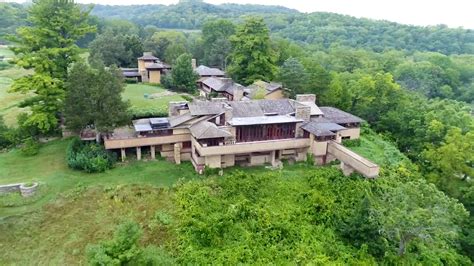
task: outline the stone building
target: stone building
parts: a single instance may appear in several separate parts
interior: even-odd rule
[[[142,57],[137,58],[138,62],[138,68],[122,68],[122,72],[124,77],[128,79],[136,79],[137,82],[161,84],[161,77],[165,74],[171,70],[171,66],[168,65],[162,62],[150,52],[144,52]]]
[[[341,167],[346,174],[356,171],[367,177],[374,177],[378,175],[378,166],[340,145],[342,139],[354,139],[359,138],[362,119],[332,107],[317,107],[315,95],[298,95],[296,99],[230,101],[225,98],[211,101],[173,102],[169,104],[169,118],[147,118],[133,121],[133,126],[117,129],[103,139],[106,149],[120,151],[123,161],[130,152],[136,153],[137,159],[141,160],[143,152],[155,159],[156,153],[178,164],[184,161],[191,161],[197,171],[201,172],[206,168],[224,168],[236,165],[249,166],[266,164],[276,166],[283,160],[294,161],[305,161],[310,154],[316,164],[325,164],[337,158],[341,163]]]

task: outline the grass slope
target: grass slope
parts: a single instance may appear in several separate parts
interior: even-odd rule
[[[78,171],[68,169],[65,159],[66,148],[70,140],[57,140],[44,145],[40,150],[38,155],[31,157],[25,157],[16,150],[6,153],[0,154],[0,184],[4,184],[33,181],[41,182],[48,190],[44,197],[30,205],[8,208],[0,208],[0,218],[13,215],[17,215],[36,210],[65,191],[83,186],[129,184],[149,184],[155,186],[170,186],[181,178],[187,179],[195,177],[196,175],[190,163],[185,163],[181,165],[175,165],[165,161],[160,160],[147,162],[143,161],[139,162],[135,161],[120,165],[115,168],[104,173],[88,174]]]
[[[404,161],[410,161],[403,153],[401,153],[395,145],[386,140],[384,140],[382,136],[377,134],[371,130],[363,127],[361,134],[360,141],[360,146],[350,147],[349,148],[360,155],[381,166],[394,166],[399,164]]]

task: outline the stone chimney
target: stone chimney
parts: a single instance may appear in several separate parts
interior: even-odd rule
[[[296,104],[295,102],[295,118],[300,119],[304,121],[310,121],[311,113],[311,107],[297,102]]]
[[[244,95],[244,87],[242,85],[236,84],[235,83],[233,90],[233,101],[241,101]]]
[[[227,105],[225,106],[224,107],[225,111],[224,116],[225,114],[225,121],[228,122],[232,120],[233,116],[232,110],[233,111],[232,107],[231,107]]]
[[[310,102],[315,103],[316,101],[316,95],[314,94],[299,94],[297,95],[296,96],[296,101],[301,102]]]
[[[184,110],[187,103],[186,101],[183,101],[179,102],[169,102],[168,107],[168,117],[175,116],[182,114],[181,110]]]
[[[191,61],[192,68],[195,69],[196,69],[197,66],[196,59],[193,58]]]
[[[151,52],[143,52],[143,56],[153,56],[153,53]]]

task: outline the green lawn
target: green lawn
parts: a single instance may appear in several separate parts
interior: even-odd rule
[[[14,79],[18,78],[30,72],[29,71],[14,67],[13,67],[0,71],[0,116],[3,116],[5,123],[9,126],[16,126],[16,118],[19,113],[26,110],[18,107],[19,103],[28,97],[28,94],[14,93],[9,93],[8,90],[10,86]]]
[[[10,58],[14,56],[13,52],[9,49],[4,47],[0,47],[0,56],[4,56],[6,58]]]
[[[352,150],[362,156],[381,166],[397,165],[403,161],[407,161],[409,160],[404,154],[400,152],[396,146],[388,141],[384,140],[381,136],[370,130],[363,129],[361,133],[360,142],[360,146],[352,147],[348,147]]]
[[[68,169],[65,159],[66,148],[70,140],[56,140],[44,145],[40,150],[38,155],[30,157],[23,156],[18,150],[14,150],[7,153],[0,153],[0,184],[4,184],[33,181],[38,181],[44,184],[48,190],[47,195],[34,203],[26,206],[6,208],[0,208],[0,218],[7,216],[20,214],[37,209],[61,193],[68,190],[73,189],[78,186],[130,184],[148,184],[156,186],[169,186],[176,182],[180,178],[188,179],[197,176],[191,164],[186,162],[181,165],[175,165],[166,161],[159,160],[155,161],[134,161],[126,163],[104,173],[92,174],[88,174],[78,171]]]
[[[138,84],[127,84],[123,97],[126,100],[130,100],[133,113],[168,113],[168,103],[171,101],[181,101],[185,99],[178,94],[170,91],[163,88],[159,86],[154,85]]]

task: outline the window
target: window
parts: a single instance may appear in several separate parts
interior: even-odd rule
[[[292,123],[287,124],[279,124],[257,125],[241,126],[236,128],[236,138],[237,142],[245,142],[256,141],[271,140],[282,139],[295,138],[296,124]]]

